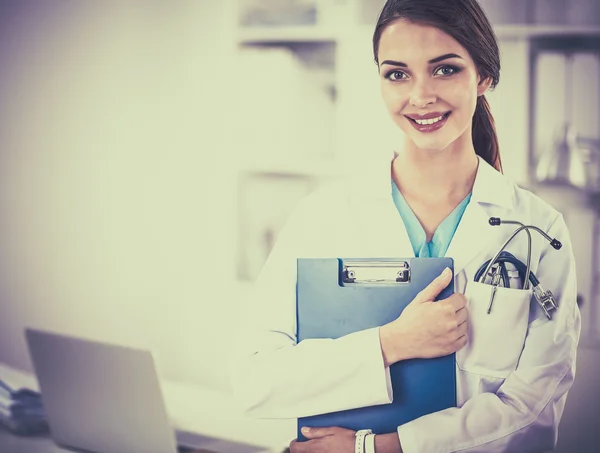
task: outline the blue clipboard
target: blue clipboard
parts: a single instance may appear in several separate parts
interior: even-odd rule
[[[413,258],[398,259],[298,258],[297,263],[297,342],[309,339],[328,338],[335,339],[354,332],[383,325],[396,319],[417,294],[423,289],[447,267],[453,269],[453,258]],[[456,406],[455,353],[446,356],[430,359],[414,359],[398,362],[390,366],[390,371],[393,393],[393,403],[298,418],[298,441],[307,440],[300,431],[303,426],[318,427],[336,426],[354,430],[371,429],[375,435],[396,432],[398,426],[424,415]],[[438,300],[446,298],[455,292],[453,282],[438,295]]]

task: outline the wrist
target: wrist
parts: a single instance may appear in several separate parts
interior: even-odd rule
[[[388,367],[393,364],[402,360],[406,360],[410,358],[410,355],[406,347],[407,342],[402,339],[402,334],[395,329],[393,325],[390,323],[380,327],[379,332],[382,354],[385,366]]]
[[[399,438],[397,433],[392,433],[390,434],[379,434],[374,437],[375,445],[375,453],[403,453],[400,443]]]
[[[394,345],[393,338],[390,331],[390,324],[387,324],[380,327],[379,331],[379,335],[381,350],[385,367],[389,367],[389,366],[397,361],[395,357]]]

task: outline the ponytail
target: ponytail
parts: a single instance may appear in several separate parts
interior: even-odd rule
[[[472,136],[475,152],[479,156],[501,173],[503,173],[498,141],[496,133],[494,120],[488,103],[484,95],[477,97],[477,103],[472,124]]]

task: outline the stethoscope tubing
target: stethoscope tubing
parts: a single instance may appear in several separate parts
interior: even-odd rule
[[[526,231],[528,239],[528,250],[526,266],[526,272],[522,289],[527,290],[529,287],[529,281],[531,269],[531,257],[532,241],[531,234],[528,228],[524,231]],[[518,225],[522,227],[525,226],[522,222],[507,220],[501,221],[502,224],[514,224]]]
[[[508,245],[522,230],[526,230],[528,234],[528,248],[526,272],[525,283],[524,281],[523,289],[528,289],[528,284],[530,271],[531,255],[531,237],[529,229],[533,229],[537,231],[549,241],[551,242],[554,240],[544,232],[544,231],[537,227],[532,225],[524,225],[519,222],[513,221],[500,221],[503,223],[507,223],[520,224],[521,226],[515,230],[511,236],[507,240],[498,251],[494,257],[490,260],[482,276],[486,276],[491,268],[497,260],[500,255]]]
[[[503,251],[496,260],[496,264],[498,264],[503,275],[502,281],[506,283],[509,279],[506,272],[505,263],[511,263],[517,270],[521,279],[523,279],[526,272],[526,265],[509,252]],[[483,272],[490,262],[492,260],[487,260],[482,265],[475,275],[474,281],[479,282],[485,281],[485,277],[482,281]],[[533,272],[530,272],[529,279],[529,283],[534,286],[539,285],[539,281]],[[503,287],[509,287],[508,285],[504,284]]]

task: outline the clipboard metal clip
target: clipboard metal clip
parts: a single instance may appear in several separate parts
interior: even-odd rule
[[[410,283],[411,276],[410,271],[410,264],[406,261],[348,261],[344,262],[342,272],[342,279],[343,283],[364,284],[383,283],[387,284],[394,283]]]

